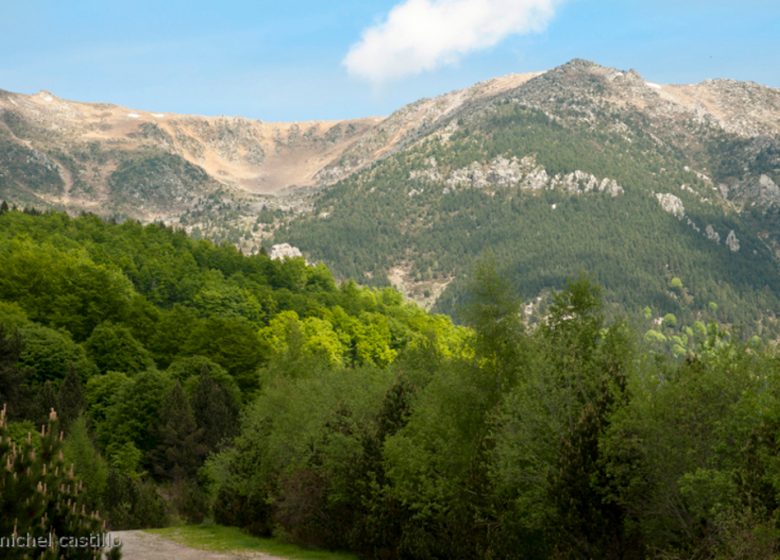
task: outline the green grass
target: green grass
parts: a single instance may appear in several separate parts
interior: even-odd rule
[[[237,528],[211,524],[189,525],[146,530],[148,532],[187,546],[198,549],[219,552],[242,552],[246,551],[259,552],[283,557],[290,560],[356,560],[356,556],[346,553],[307,549],[294,545],[281,542],[277,539],[256,537],[246,534]]]

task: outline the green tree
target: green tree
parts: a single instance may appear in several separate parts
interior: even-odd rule
[[[96,364],[101,373],[105,373],[109,371],[120,371],[131,375],[154,367],[154,363],[150,354],[133,336],[127,327],[110,323],[103,323],[97,326],[85,343],[87,351]]]
[[[221,375],[209,369],[204,368],[201,373],[192,379],[190,392],[193,411],[197,426],[202,435],[201,440],[208,450],[216,450],[228,443],[231,438],[237,434],[239,425],[240,395],[237,387],[232,379],[225,374]]]
[[[60,387],[57,395],[58,409],[60,412],[61,424],[64,430],[68,431],[71,425],[82,413],[85,407],[84,388],[80,377],[73,366],[70,366]]]
[[[198,427],[188,399],[180,383],[175,382],[163,399],[161,409],[161,415],[157,438],[158,444],[153,453],[153,471],[158,478],[176,481],[193,477],[205,457],[207,449],[202,440],[203,432]]]
[[[22,352],[22,339],[18,332],[8,330],[4,325],[0,324],[0,402],[4,405],[10,405],[9,414],[16,416],[24,414],[26,406],[21,400],[26,394],[27,371],[18,364]]]
[[[102,498],[106,489],[108,474],[108,467],[105,461],[96,449],[88,433],[86,421],[83,416],[79,416],[71,425],[69,432],[64,442],[63,448],[66,460],[74,465],[75,473],[84,483],[83,500],[91,510],[102,510]]]
[[[89,539],[90,535],[100,534],[104,525],[96,512],[86,510],[83,482],[75,476],[73,466],[65,463],[59,433],[56,415],[53,411],[36,442],[30,433],[26,439],[18,443],[11,440],[8,433],[5,406],[0,411],[0,460],[4,466],[0,471],[0,533],[6,536],[18,535],[48,538],[50,533],[60,536]],[[104,555],[99,547],[60,547],[55,539],[51,548],[44,549],[8,548],[4,550],[4,558],[77,559],[100,559]],[[114,551],[112,557],[120,557],[119,551]]]
[[[35,380],[40,383],[47,381],[61,381],[70,369],[75,369],[81,379],[85,380],[96,372],[94,364],[89,361],[84,350],[81,346],[74,343],[68,333],[51,329],[35,323],[28,323],[19,330],[24,340],[24,350],[20,358],[21,363],[31,368],[34,372]]]
[[[250,391],[257,388],[259,382],[256,371],[266,357],[268,350],[259,340],[254,327],[248,320],[242,317],[210,317],[201,323],[191,332],[184,351],[190,355],[201,355],[207,357],[226,369],[235,379],[243,391]]]

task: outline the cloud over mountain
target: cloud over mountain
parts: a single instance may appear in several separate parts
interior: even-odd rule
[[[378,84],[432,70],[451,63],[470,52],[491,47],[511,35],[543,31],[554,15],[556,7],[562,0],[405,0],[393,8],[383,22],[365,29],[360,40],[351,47],[343,62],[350,74]]]

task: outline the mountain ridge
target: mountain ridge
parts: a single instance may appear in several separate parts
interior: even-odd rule
[[[34,95],[0,93],[0,198],[19,203],[169,223],[195,235],[233,243],[248,253],[288,242],[311,260],[326,262],[340,277],[381,285],[391,283],[419,302],[452,313],[463,290],[460,279],[484,250],[498,250],[525,297],[536,301],[547,288],[555,288],[579,266],[602,262],[594,273],[623,308],[631,303],[630,285],[643,285],[644,300],[655,301],[659,311],[700,313],[717,294],[779,292],[780,229],[775,218],[780,209],[780,90],[727,78],[674,86],[648,82],[635,70],[620,70],[577,59],[545,72],[507,75],[406,105],[384,118],[302,123],[268,123],[241,118],[197,117],[136,111],[113,105],[65,102],[44,91]],[[704,288],[686,300],[665,287],[669,275],[702,276]],[[627,238],[642,248],[643,262],[615,246]],[[541,241],[518,226],[522,221],[550,240],[567,239],[571,247]],[[774,296],[744,296],[770,307],[760,316],[773,317]],[[627,259],[633,271],[612,270],[609,259]],[[747,317],[733,306],[720,320]],[[607,220],[615,231],[604,230],[590,220]],[[683,255],[705,272],[677,262]],[[751,280],[739,268],[753,272]]]

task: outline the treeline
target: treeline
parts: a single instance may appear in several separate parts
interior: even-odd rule
[[[208,495],[198,473],[206,457],[222,448],[237,431],[240,412],[279,375],[305,375],[319,368],[386,368],[407,348],[433,344],[447,355],[459,347],[467,332],[441,316],[432,316],[405,302],[396,291],[363,289],[350,282],[338,286],[325,266],[308,266],[301,258],[275,262],[264,255],[245,256],[229,246],[218,246],[157,225],[143,226],[133,221],[115,225],[87,215],[73,219],[63,214],[9,211],[5,206],[0,212],[0,403],[6,403],[10,434],[20,441],[47,422],[52,409],[57,411],[65,433],[64,454],[87,485],[81,501],[88,511],[99,510],[113,529],[160,525],[178,519],[200,521],[207,510]]]

